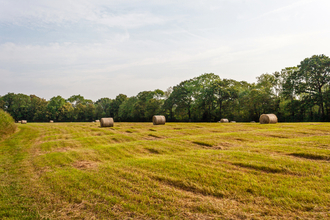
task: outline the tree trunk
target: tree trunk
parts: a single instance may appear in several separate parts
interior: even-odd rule
[[[188,107],[188,114],[189,120],[191,120],[191,116],[190,105]]]
[[[222,102],[223,101],[219,100],[219,111],[220,121],[222,117]]]
[[[321,121],[324,121],[324,110],[323,97],[321,87],[319,87],[320,102],[321,116]]]
[[[295,121],[295,117],[294,106],[293,107],[294,103],[292,98],[291,100],[291,111],[292,121],[294,122]]]

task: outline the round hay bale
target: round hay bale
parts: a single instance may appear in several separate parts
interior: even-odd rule
[[[161,115],[154,115],[153,118],[153,125],[164,125],[166,121],[166,120],[165,116]]]
[[[54,121],[52,120],[50,120],[49,123],[54,123]]]
[[[114,122],[113,118],[101,118],[100,122],[100,126],[103,127],[112,127],[114,126]]]
[[[99,123],[101,121],[99,120],[95,120],[96,123]]]
[[[21,123],[22,124],[27,124],[27,121],[26,120],[22,120]]]
[[[219,121],[222,123],[228,123],[230,121],[228,119],[224,118],[223,118]]]
[[[18,121],[18,123],[21,123],[23,121]]]
[[[229,123],[236,123],[236,121],[232,121]]]
[[[278,121],[278,119],[276,115],[274,114],[263,114],[261,115],[259,120],[260,124],[276,124]]]

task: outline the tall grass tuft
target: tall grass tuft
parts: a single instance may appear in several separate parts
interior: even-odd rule
[[[14,120],[9,113],[6,112],[1,109],[0,110],[0,139],[1,139],[10,134],[15,132],[17,128],[17,127]]]

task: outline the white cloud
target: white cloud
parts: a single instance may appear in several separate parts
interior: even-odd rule
[[[272,72],[288,66],[297,65],[305,57],[329,51],[327,22],[330,18],[329,13],[324,13],[329,5],[325,0],[309,1],[283,0],[275,1],[249,0],[173,1],[151,1],[135,0],[129,1],[89,0],[53,1],[35,0],[31,1],[19,0],[0,0],[0,78],[4,85],[0,87],[1,96],[10,91],[36,94],[47,99],[58,94],[67,97],[79,93],[94,100],[106,96],[113,98],[120,93],[134,95],[143,90],[164,89],[177,84],[182,80],[191,78],[206,72],[214,72],[224,78],[231,78],[253,82],[256,76],[266,72]]]
[[[108,27],[136,28],[148,25],[152,25],[164,23],[165,19],[148,11],[136,11],[126,10],[118,12],[110,7],[114,4],[93,4],[89,1],[74,0],[72,1],[2,1],[4,7],[0,7],[0,23],[10,24],[35,28],[43,28],[52,27],[52,25],[61,26],[68,26],[83,22],[87,22],[93,25],[104,25]]]

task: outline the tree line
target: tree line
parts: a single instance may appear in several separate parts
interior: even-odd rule
[[[115,99],[101,98],[95,102],[80,95],[74,95],[67,99],[60,96],[53,97],[48,101],[35,95],[30,95],[9,93],[0,97],[0,108],[10,113],[16,121],[24,119],[30,122],[45,122],[51,120],[58,122],[87,122],[106,117],[113,117],[115,121],[146,122],[151,120],[153,115],[160,114],[165,115],[168,121],[180,121],[211,122],[218,121],[224,117],[232,120],[245,122],[252,121],[258,121],[261,114],[266,113],[275,113],[278,117],[279,121],[286,122],[330,121],[330,58],[324,55],[315,55],[302,61],[298,66],[285,68],[280,71],[269,74],[268,73],[260,75],[255,83],[249,83],[245,81],[238,81],[231,79],[221,79],[218,75],[211,73],[206,73],[194,78],[184,81],[177,85],[169,88],[165,92],[159,89],[152,91],[142,91],[135,96],[129,97],[123,94],[117,95]]]

